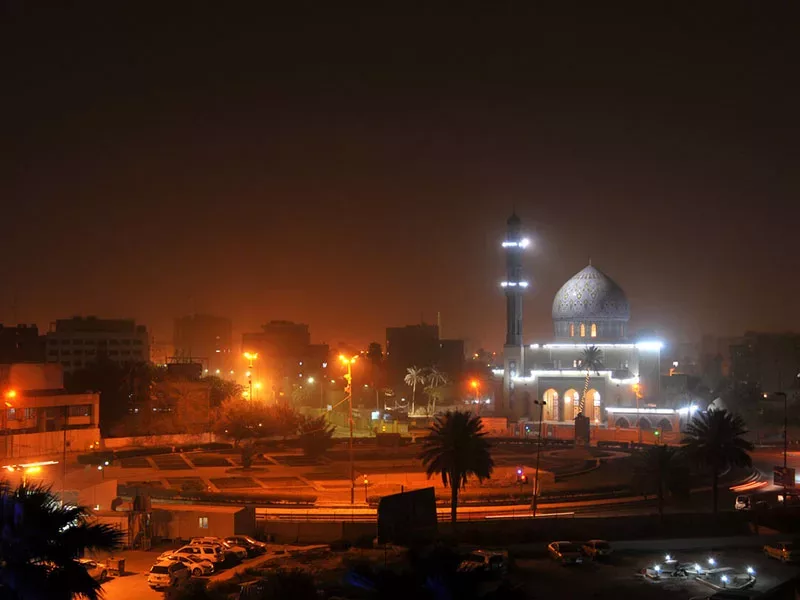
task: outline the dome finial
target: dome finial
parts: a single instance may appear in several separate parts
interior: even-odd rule
[[[589,255],[588,262],[589,266],[592,266],[592,260],[591,255]]]

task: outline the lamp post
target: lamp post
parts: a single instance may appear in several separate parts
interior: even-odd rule
[[[784,401],[784,427],[783,433],[784,441],[783,464],[784,469],[788,468],[787,467],[788,441],[788,403],[786,391],[785,393],[780,391],[775,393],[778,396],[782,396]],[[785,481],[784,483],[784,489],[786,486]],[[785,492],[784,497],[785,499]]]
[[[364,491],[364,495],[365,503],[369,504],[368,503],[368,489],[369,481],[367,475],[364,475],[363,478]]]
[[[476,404],[478,405],[478,411],[480,414],[480,381],[474,379],[470,381],[470,385],[475,395]]]
[[[534,400],[533,403],[540,406],[539,434],[538,439],[536,463],[536,470],[534,482],[532,505],[532,514],[535,519],[536,516],[538,501],[539,470],[540,466],[540,454],[542,443],[543,410],[546,403],[546,400]]]
[[[357,356],[353,356],[349,358],[342,354],[338,356],[342,363],[346,365],[347,369],[346,379],[347,385],[345,389],[346,393],[346,399],[348,402],[349,418],[348,416],[349,426],[349,452],[350,474],[351,487],[350,492],[350,504],[354,504],[355,487],[354,472],[353,443],[353,399],[352,392],[353,388],[352,383],[352,365],[357,360]]]
[[[254,367],[254,362],[258,357],[258,353],[245,352],[244,357],[249,361],[247,375],[248,379],[249,393],[249,400],[252,401],[253,399],[253,390],[252,371]]]

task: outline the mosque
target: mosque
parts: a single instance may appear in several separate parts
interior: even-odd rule
[[[554,334],[551,340],[527,343],[523,340],[522,297],[529,285],[524,276],[522,258],[529,241],[522,235],[520,218],[514,213],[507,221],[507,235],[502,245],[506,255],[506,279],[500,283],[506,294],[507,329],[503,355],[503,369],[495,372],[496,377],[502,375],[502,402],[497,408],[515,422],[540,421],[559,429],[573,426],[575,418],[580,412],[586,377],[583,361],[585,349],[594,346],[600,351],[600,366],[591,371],[583,411],[593,428],[656,430],[667,432],[679,430],[681,411],[656,406],[660,393],[660,356],[662,342],[650,336],[643,338],[631,335],[628,329],[630,306],[623,289],[612,279],[591,263],[570,278],[557,292],[552,307]]]

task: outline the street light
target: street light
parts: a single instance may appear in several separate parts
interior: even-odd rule
[[[539,473],[540,465],[540,455],[542,443],[543,410],[546,403],[546,400],[534,400],[533,403],[540,406],[540,410],[539,431],[537,448],[536,467],[532,504],[532,514],[534,518],[536,517],[538,498]]]
[[[363,477],[364,493],[365,503],[369,504],[368,503],[368,489],[369,481],[367,476],[366,473]]]
[[[355,491],[353,445],[353,408],[352,385],[352,365],[357,361],[357,356],[348,357],[343,354],[339,354],[339,359],[347,368],[347,373],[345,377],[347,384],[345,388],[346,397],[349,407],[349,451],[350,473],[351,488],[350,492],[350,503],[354,505],[354,497]]]
[[[244,356],[249,362],[247,375],[248,379],[249,389],[249,400],[252,401],[253,399],[253,392],[252,371],[254,366],[254,362],[258,357],[258,353],[245,352]]]

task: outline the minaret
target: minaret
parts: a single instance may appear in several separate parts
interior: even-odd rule
[[[522,254],[529,244],[529,240],[521,236],[521,221],[514,212],[507,221],[507,231],[506,238],[502,245],[506,254],[506,279],[500,283],[505,290],[507,302],[507,319],[506,346],[521,346],[523,330],[523,312],[522,295],[529,284],[523,277],[522,264]]]

